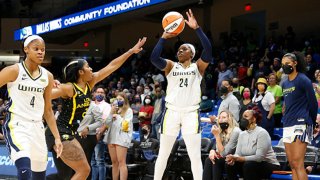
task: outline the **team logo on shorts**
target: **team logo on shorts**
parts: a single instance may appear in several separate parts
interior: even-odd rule
[[[67,140],[69,139],[69,135],[65,134],[63,134],[62,137],[62,139]]]

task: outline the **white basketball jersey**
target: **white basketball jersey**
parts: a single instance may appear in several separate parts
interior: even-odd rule
[[[25,66],[24,62],[18,64],[19,68],[19,73],[17,79],[13,82],[8,83],[7,86],[9,98],[9,112],[11,112],[13,116],[19,116],[20,118],[32,121],[41,121],[44,113],[44,91],[48,84],[48,74],[46,69],[40,66],[39,65],[40,72],[39,76],[35,78],[32,77]]]
[[[173,68],[167,76],[168,83],[165,100],[166,100],[168,108],[177,110],[185,108],[189,110],[194,110],[198,109],[201,101],[201,90],[200,85],[202,78],[197,66],[194,62],[189,67],[185,68],[179,63],[174,63]]]

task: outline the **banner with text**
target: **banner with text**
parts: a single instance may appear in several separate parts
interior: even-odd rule
[[[80,12],[59,18],[49,21],[34,25],[25,27],[21,29],[16,30],[14,33],[14,40],[21,40],[25,38],[30,35],[47,33],[50,32],[82,24],[86,23],[100,19],[112,16],[126,12],[131,11],[145,7],[164,2],[169,0],[120,0],[115,2],[100,6]]]

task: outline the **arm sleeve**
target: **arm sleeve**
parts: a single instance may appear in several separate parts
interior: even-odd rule
[[[266,155],[268,151],[269,147],[271,147],[271,140],[269,134],[265,131],[258,133],[257,144],[257,148],[255,154],[249,156],[245,156],[245,161],[250,161],[261,162],[264,158]]]
[[[94,130],[101,126],[103,122],[104,121],[102,117],[103,117],[103,114],[101,110],[100,111],[100,107],[96,106],[95,107],[92,111],[94,122],[95,123],[93,123],[88,126],[89,130]]]
[[[237,146],[238,139],[240,132],[240,130],[236,128],[234,128],[229,141],[228,142],[225,146],[223,151],[220,154],[224,157],[229,154],[233,154],[234,153]]]
[[[305,87],[306,87],[306,94],[308,102],[310,116],[313,122],[314,123],[315,123],[317,116],[318,106],[317,102],[313,88],[313,87],[310,80],[308,79],[307,83],[305,84],[300,84]]]
[[[201,59],[205,62],[210,63],[212,60],[212,46],[209,40],[205,34],[200,27],[196,29],[196,33],[200,40],[203,47],[203,50],[201,55]]]
[[[239,121],[240,105],[237,99],[234,100],[236,101],[230,101],[229,104],[230,102],[229,107],[229,111],[233,114],[234,118],[237,122]]]
[[[164,44],[166,40],[164,38],[160,38],[158,42],[154,48],[152,52],[150,57],[151,63],[159,69],[162,70],[166,67],[167,63],[167,61],[163,58],[160,57]]]

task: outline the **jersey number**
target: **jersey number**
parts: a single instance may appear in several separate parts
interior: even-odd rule
[[[180,85],[179,86],[181,87],[186,86],[184,87],[188,87],[188,80],[189,79],[185,78],[186,79],[180,78]]]
[[[34,95],[31,99],[30,104],[34,109],[34,105],[35,97]]]

